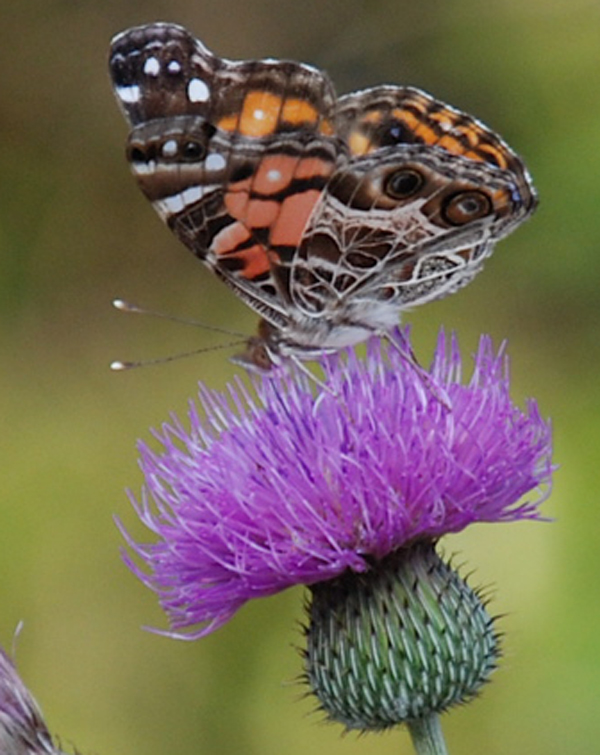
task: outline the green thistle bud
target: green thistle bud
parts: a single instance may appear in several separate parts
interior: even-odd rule
[[[328,717],[341,723],[348,729],[380,730],[405,722],[419,722],[454,705],[471,699],[496,667],[499,654],[498,637],[480,596],[438,556],[432,542],[422,542],[399,550],[378,562],[366,573],[347,572],[339,578],[312,585],[305,659],[307,680]]]

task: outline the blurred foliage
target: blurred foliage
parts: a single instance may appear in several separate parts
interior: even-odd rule
[[[153,598],[121,565],[113,512],[135,527],[123,488],[140,486],[134,442],[173,410],[183,412],[198,378],[219,387],[235,372],[222,350],[168,365],[115,375],[107,370],[111,359],[149,357],[221,342],[215,335],[147,318],[124,317],[109,307],[117,295],[151,307],[251,333],[255,318],[164,230],[130,177],[122,154],[126,129],[112,97],[105,67],[110,36],[128,26],[158,19],[183,22],[217,52],[228,57],[290,57],[325,66],[342,92],[386,81],[418,85],[495,126],[526,158],[542,198],[537,216],[499,247],[484,273],[463,293],[410,314],[420,355],[427,360],[440,324],[457,331],[467,354],[482,331],[509,341],[515,396],[535,395],[555,423],[557,472],[554,494],[544,509],[556,522],[479,527],[445,541],[446,552],[458,552],[477,581],[494,587],[494,610],[503,616],[505,660],[480,700],[445,717],[450,750],[465,755],[519,752],[552,754],[593,752],[600,733],[597,711],[600,668],[598,552],[600,529],[594,491],[598,487],[600,435],[599,337],[600,225],[598,178],[600,171],[600,5],[589,0],[406,1],[402,0],[245,0],[163,1],[4,0],[0,30],[0,241],[2,268],[0,291],[2,497],[0,501],[0,639],[8,647],[18,620],[26,621],[16,655],[21,672],[46,713],[51,728],[86,752],[113,755],[179,753],[409,753],[406,734],[341,738],[336,727],[322,725],[296,681],[302,664],[293,646],[301,644],[302,591],[298,589],[246,607],[226,628],[196,644],[180,643],[141,631],[140,624],[165,625]]]

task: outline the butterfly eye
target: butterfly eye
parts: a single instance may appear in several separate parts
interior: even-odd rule
[[[205,157],[205,149],[203,145],[196,141],[189,140],[181,145],[181,156],[183,160],[191,162],[198,161]]]
[[[419,172],[411,168],[404,168],[390,173],[385,180],[384,187],[385,192],[390,198],[401,200],[410,198],[419,191],[425,182],[424,176]]]
[[[449,223],[453,225],[459,226],[486,216],[492,211],[492,204],[488,196],[482,192],[478,191],[463,191],[455,194],[449,198],[442,210],[443,217]]]

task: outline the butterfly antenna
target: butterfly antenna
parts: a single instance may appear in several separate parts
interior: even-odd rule
[[[247,339],[214,346],[200,348],[185,352],[181,352],[173,355],[138,361],[122,361],[118,360],[114,361],[110,364],[110,369],[114,371],[124,371],[136,368],[158,364],[162,364],[208,352],[235,347],[247,343]]]
[[[242,338],[247,341],[248,335],[239,332],[207,324],[203,322],[192,319],[180,317],[144,308],[132,303],[119,298],[112,300],[112,305],[118,310],[126,313],[147,315],[174,322],[201,328],[205,330]],[[223,348],[227,348],[226,344]]]

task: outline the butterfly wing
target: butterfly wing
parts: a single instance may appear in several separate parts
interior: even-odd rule
[[[360,322],[374,329],[389,328],[403,308],[445,296],[469,282],[492,251],[496,241],[511,231],[533,211],[537,200],[528,174],[520,158],[493,132],[478,121],[411,87],[383,86],[348,95],[339,100],[336,118],[336,131],[346,144],[351,158],[333,174],[326,193],[312,215],[292,271],[291,291],[295,305],[307,315],[336,318],[341,322]]]
[[[534,201],[532,184],[522,160],[498,134],[473,117],[435,98],[421,90],[411,87],[384,85],[349,94],[339,99],[336,115],[336,128],[349,145],[352,154],[358,156],[372,154],[382,148],[406,144],[419,144],[441,149],[451,154],[459,155],[509,171],[523,193],[523,202],[528,204]]]
[[[335,96],[330,80],[318,70],[295,62],[267,61],[232,62],[216,57],[183,28],[172,24],[153,24],[129,30],[112,40],[110,67],[115,94],[132,128],[126,152],[138,183],[164,221],[189,248],[253,308],[279,327],[288,322],[290,264],[309,218],[339,160],[342,143],[333,135]]]

